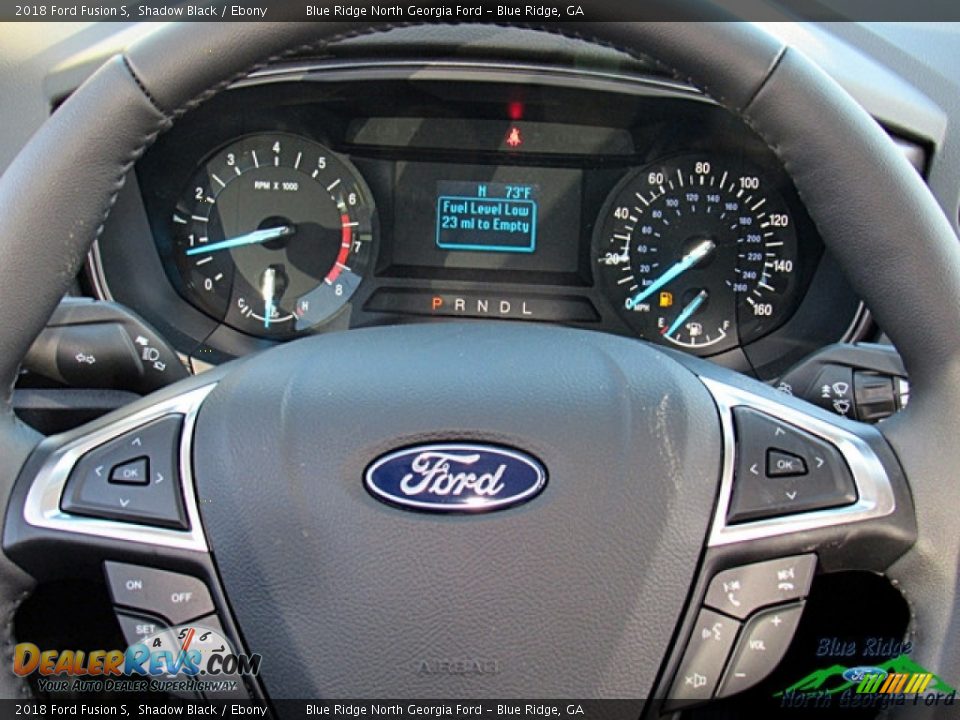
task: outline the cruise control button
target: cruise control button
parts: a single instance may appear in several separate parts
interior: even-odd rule
[[[733,657],[717,692],[717,697],[726,697],[750,688],[768,676],[778,665],[786,653],[792,641],[802,613],[803,603],[793,605],[773,608],[759,613],[748,620],[737,644]]]
[[[118,611],[116,615],[124,637],[125,641],[130,645],[136,644],[168,627],[165,623],[162,623],[155,619],[143,616]]]
[[[116,484],[141,485],[146,485],[150,483],[149,472],[149,462],[146,457],[142,457],[135,460],[116,466],[111,470],[109,482]]]
[[[137,615],[132,613],[117,611],[116,616],[127,645],[134,645],[142,642],[148,638],[168,629],[168,625],[153,618]],[[177,697],[189,700],[200,700],[200,694],[190,691],[173,689],[169,692]]]
[[[705,604],[709,607],[741,619],[748,617],[756,609],[803,598],[808,594],[816,566],[816,555],[808,554],[757,563],[727,570],[717,574],[711,582],[706,595]]]
[[[181,494],[178,469],[182,415],[176,414],[161,418],[117,437],[89,451],[79,460],[70,473],[61,502],[61,509],[67,513],[189,530]]]
[[[744,407],[737,407],[733,410],[737,434],[736,463],[733,491],[727,515],[728,523],[736,523],[846,505],[856,502],[857,494],[852,475],[841,453],[827,441],[769,415]]]
[[[104,565],[108,585],[113,602],[118,605],[134,608],[159,615],[173,624],[180,624],[213,612],[214,606],[206,585],[196,577],[156,569],[108,561]]]
[[[699,615],[673,684],[666,707],[672,709],[708,700],[712,697],[740,626],[739,622],[704,608]]]

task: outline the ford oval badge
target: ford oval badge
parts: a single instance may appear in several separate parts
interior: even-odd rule
[[[421,511],[473,513],[502,509],[529,500],[542,490],[547,481],[546,470],[536,459],[519,451],[491,445],[446,443],[411,447],[390,453],[376,460],[366,471],[365,484],[371,494],[384,502]]]
[[[868,675],[880,675],[883,679],[888,675],[887,671],[881,668],[872,666],[859,666],[849,668],[842,673],[842,677],[849,682],[860,682]]]

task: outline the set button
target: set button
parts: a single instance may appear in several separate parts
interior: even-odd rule
[[[117,619],[124,637],[129,646],[141,642],[167,628],[166,624],[152,618],[124,612],[117,612]]]

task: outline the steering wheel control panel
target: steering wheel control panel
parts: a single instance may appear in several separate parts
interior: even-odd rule
[[[183,415],[171,415],[132,430],[88,451],[79,461],[70,473],[61,505],[63,512],[189,530],[181,493],[178,467],[180,438],[183,421]]]
[[[185,652],[187,648],[197,649],[203,646],[216,652],[233,652],[234,644],[229,639],[217,614],[209,591],[204,582],[193,576],[136,565],[107,561],[103,566],[110,597],[116,607],[116,617],[126,642],[132,646],[143,643],[153,648],[165,648]],[[216,693],[206,697],[219,700],[247,700],[251,697],[240,674],[217,672],[218,689]],[[201,699],[205,694],[191,691],[182,692],[174,691],[177,695],[190,699]]]
[[[806,554],[746,565],[718,573],[711,581],[675,678],[666,709],[673,710],[684,706],[738,693],[758,683],[773,671],[785,654],[794,636],[816,567],[816,555]]]
[[[736,407],[733,411],[738,453],[733,494],[727,516],[728,523],[736,523],[853,504],[857,499],[856,488],[849,468],[841,455],[832,445],[808,432],[750,408]]]

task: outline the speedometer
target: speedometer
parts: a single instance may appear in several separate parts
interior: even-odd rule
[[[772,331],[786,319],[797,285],[798,256],[795,223],[784,197],[759,172],[734,172],[733,164],[697,155],[686,155],[648,166],[628,176],[613,193],[598,222],[593,248],[601,286],[627,324],[640,337],[688,349],[699,354],[713,354],[750,341]]]
[[[230,144],[206,160],[194,174],[171,217],[174,263],[182,293],[198,308],[235,329],[258,336],[279,338],[290,337],[329,319],[346,305],[361,281],[370,258],[374,236],[372,196],[359,174],[345,158],[306,138],[280,133],[249,135]]]

